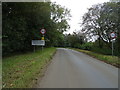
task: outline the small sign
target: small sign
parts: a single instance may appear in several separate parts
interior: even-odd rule
[[[110,34],[111,38],[116,38],[116,34],[113,32]]]
[[[46,30],[45,29],[41,29],[40,33],[41,31],[41,34],[45,34],[46,32]]]
[[[45,40],[32,40],[32,45],[45,46]]]
[[[41,40],[44,40],[44,37],[42,37]]]

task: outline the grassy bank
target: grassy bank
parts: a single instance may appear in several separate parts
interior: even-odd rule
[[[56,50],[56,48],[47,48],[42,51],[39,50],[34,53],[33,52],[21,55],[17,55],[5,58],[3,58],[3,65],[2,63],[3,69],[3,87],[8,88],[28,88],[32,87],[35,82],[36,81],[38,76],[42,75],[42,70],[45,66],[49,62]]]
[[[119,58],[116,56],[105,55],[97,53],[95,53],[90,51],[78,49],[74,49],[74,50],[85,53],[93,57],[105,62],[112,65],[117,67],[120,68],[120,58]]]

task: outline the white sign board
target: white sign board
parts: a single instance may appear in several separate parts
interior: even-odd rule
[[[32,40],[32,45],[44,46],[45,44],[45,40]]]

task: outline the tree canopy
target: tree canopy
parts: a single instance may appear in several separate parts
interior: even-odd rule
[[[70,18],[71,17],[70,12],[67,8],[61,6],[54,3],[48,2],[3,2],[2,5],[2,18],[3,30],[2,34],[3,44],[3,55],[6,55],[10,53],[17,52],[21,52],[32,50],[31,40],[40,40],[42,36],[40,33],[40,29],[45,28],[46,30],[45,39],[46,43],[46,47],[49,46],[54,46],[54,45],[59,43],[59,41],[57,41],[63,37],[63,32],[67,30],[69,27],[68,22],[67,22]]]
[[[96,36],[96,38],[99,42],[99,47],[101,48],[105,45],[107,45],[107,47],[111,48],[111,44],[112,38],[110,37],[110,33],[115,32],[115,33],[117,37],[115,41],[115,47],[118,52],[119,52],[118,49],[120,45],[120,19],[119,21],[120,15],[120,2],[109,2],[107,3],[106,3],[94,5],[90,8],[89,8],[87,13],[85,13],[84,17],[83,15],[82,31],[86,34],[86,38],[89,40],[91,38],[95,38]]]

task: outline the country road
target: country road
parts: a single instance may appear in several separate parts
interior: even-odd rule
[[[118,88],[118,68],[116,68],[110,65],[98,60],[91,57],[82,53],[69,49],[62,48],[58,48],[56,53],[51,63],[48,67],[48,68],[45,73],[45,75],[38,84],[37,87],[38,88]]]

